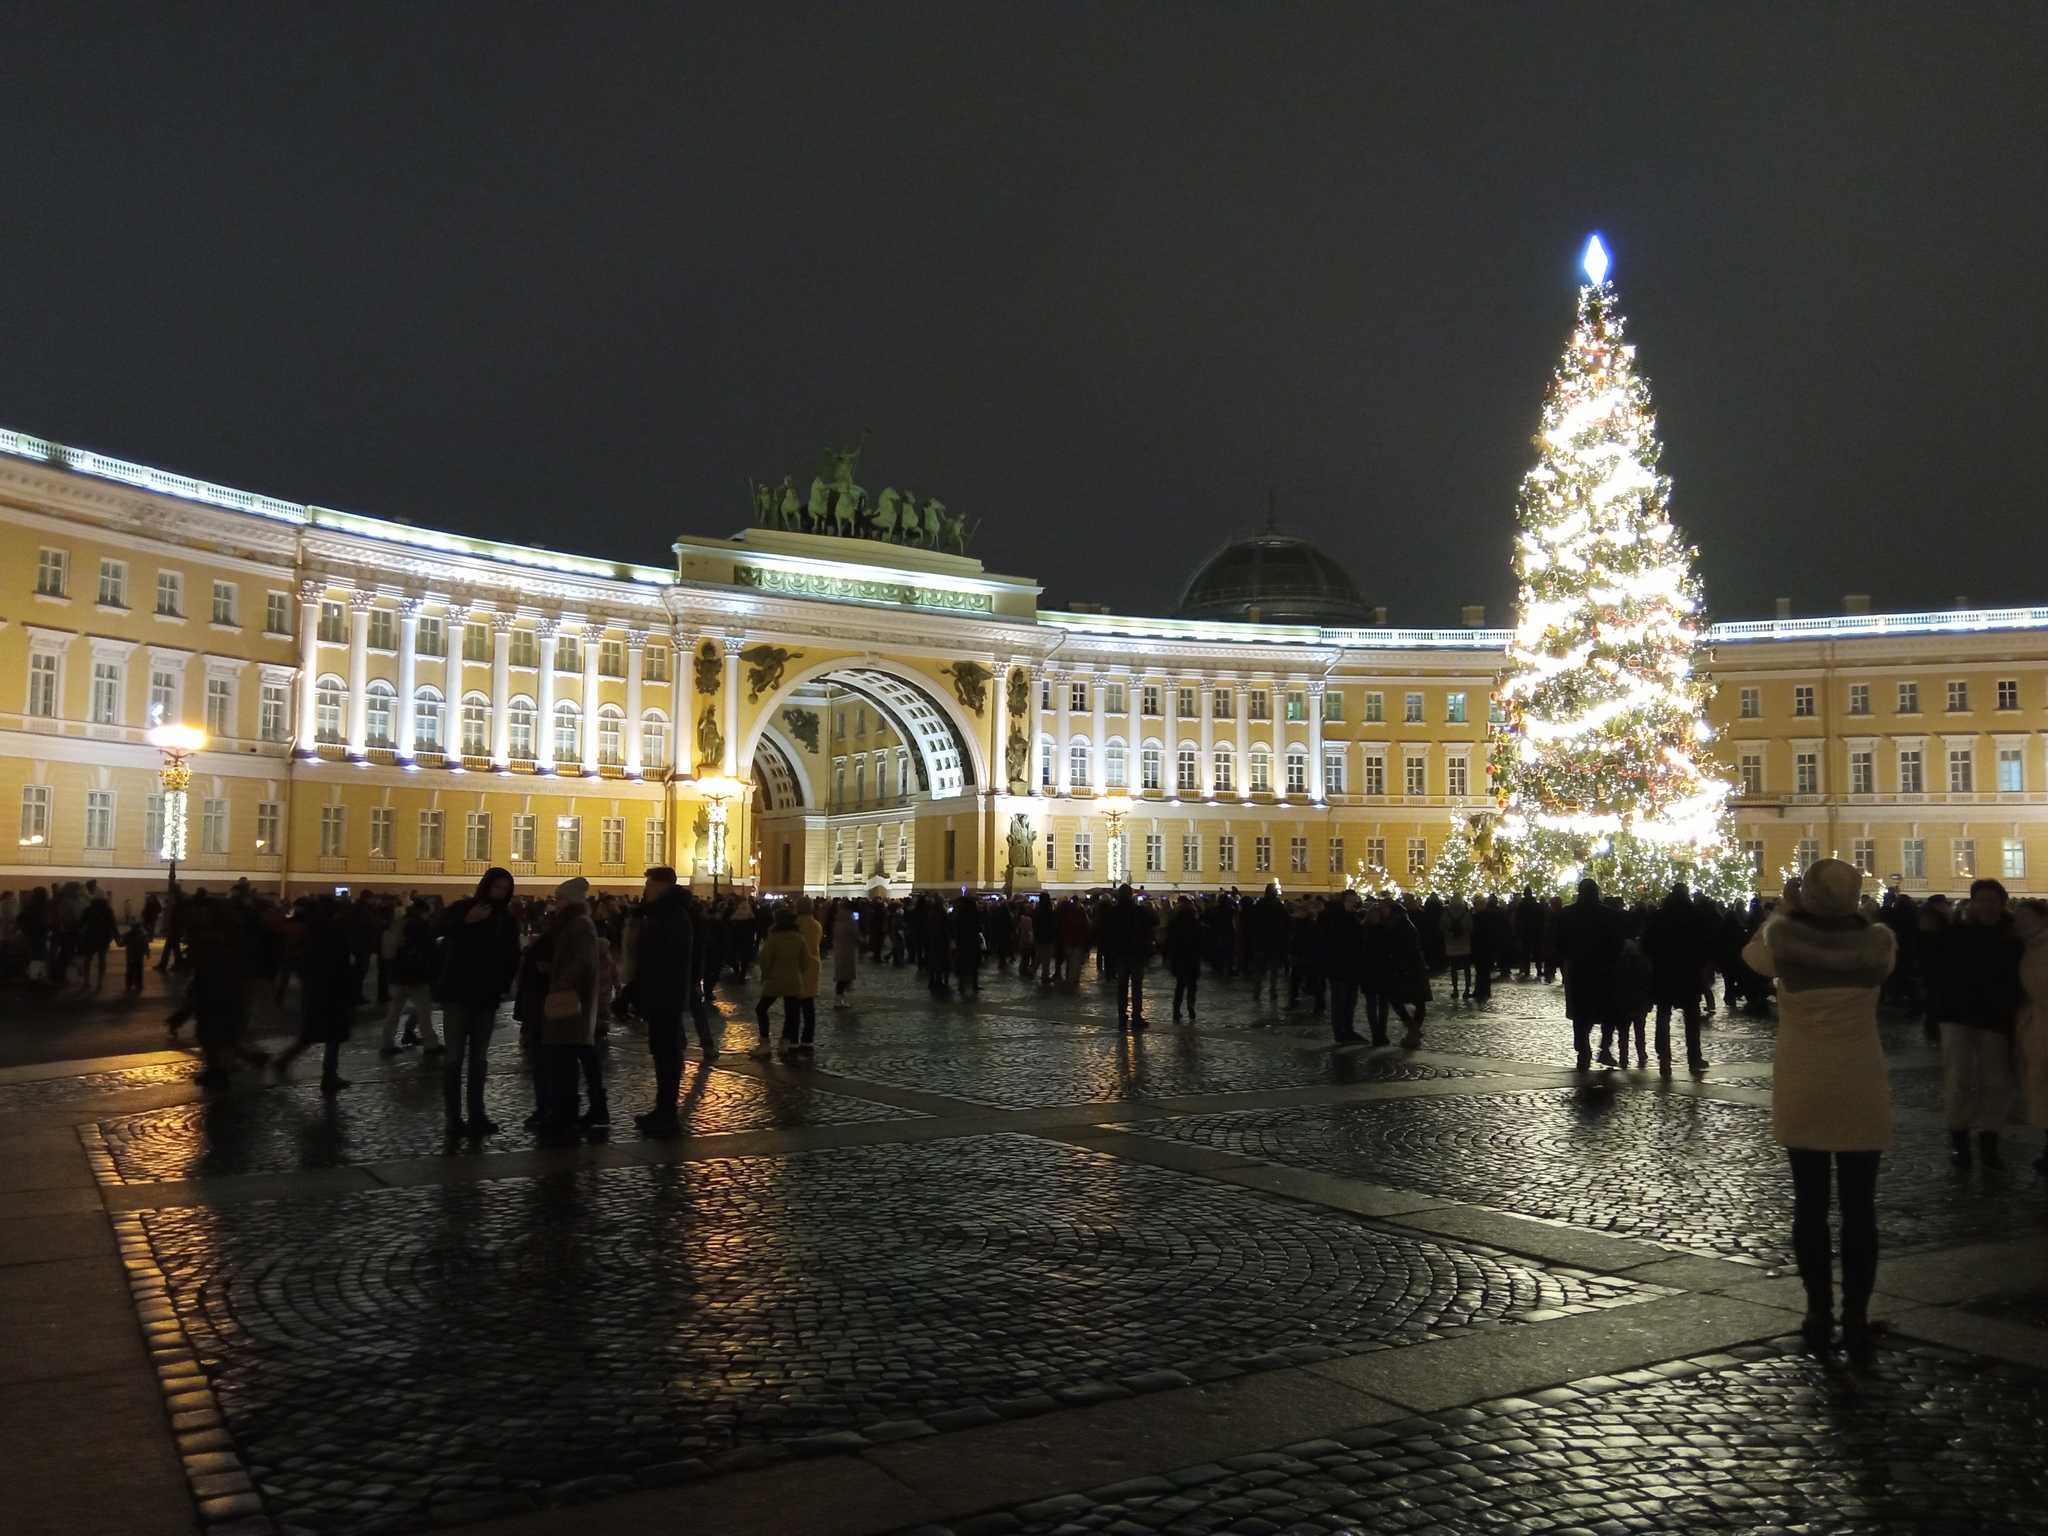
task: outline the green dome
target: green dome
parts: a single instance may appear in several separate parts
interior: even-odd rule
[[[1197,571],[1182,593],[1173,617],[1340,627],[1367,626],[1372,620],[1354,581],[1340,565],[1309,542],[1268,530],[1228,542]]]

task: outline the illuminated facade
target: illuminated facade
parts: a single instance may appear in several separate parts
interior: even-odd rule
[[[706,781],[736,777],[752,791],[730,802],[725,877],[779,891],[1001,885],[1014,817],[1033,827],[1042,881],[1056,890],[1102,884],[1112,863],[1097,800],[1121,791],[1137,803],[1121,825],[1132,879],[1156,890],[1263,884],[1330,890],[1368,863],[1404,882],[1431,862],[1458,817],[1487,807],[1484,743],[1505,631],[1318,627],[1039,611],[1037,586],[958,555],[830,536],[752,529],[733,540],[685,536],[662,568],[555,554],[233,492],[0,432],[0,681],[0,798],[18,809],[18,836],[0,843],[7,885],[93,877],[131,896],[164,880],[162,756],[144,737],[158,720],[199,726],[209,739],[191,759],[183,879],[216,886],[242,876],[291,893],[340,885],[458,890],[493,863],[545,885],[577,873],[622,888],[657,861],[712,884]],[[1955,889],[1969,873],[1998,875],[2017,891],[2048,886],[2048,609],[1725,624],[1712,631],[1717,752],[1737,780],[1740,833],[1772,890],[1780,869],[1832,852],[1914,889]]]

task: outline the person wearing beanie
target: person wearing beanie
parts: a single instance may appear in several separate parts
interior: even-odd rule
[[[1814,863],[1743,950],[1742,960],[1761,975],[1778,979],[1779,1025],[1774,1057],[1773,1120],[1776,1139],[1787,1148],[1794,1188],[1793,1249],[1808,1301],[1802,1333],[1817,1350],[1833,1345],[1835,1324],[1829,1215],[1831,1173],[1841,1203],[1842,1343],[1855,1354],[1868,1352],[1875,1336],[1867,1315],[1878,1262],[1875,1193],[1881,1153],[1893,1140],[1889,1082],[1876,1016],[1880,990],[1896,960],[1896,939],[1889,928],[1872,922],[1858,911],[1863,874],[1847,862],[1827,858]]]

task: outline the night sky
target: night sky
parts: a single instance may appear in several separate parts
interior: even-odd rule
[[[1284,529],[1319,541],[1400,624],[1454,624],[1465,602],[1506,619],[1513,506],[1545,384],[1569,331],[1580,247],[1599,228],[1659,407],[1677,518],[1700,548],[1715,616],[1837,612],[1850,591],[1888,608],[2048,601],[2048,6],[1087,6],[85,5],[69,1],[0,11],[0,424],[240,488],[461,530],[665,564],[676,532],[725,533],[742,524],[747,479],[810,478],[822,448],[874,429],[860,481],[936,495],[981,525],[973,553],[1068,600],[1162,613],[1214,545],[1259,525],[1270,489]]]

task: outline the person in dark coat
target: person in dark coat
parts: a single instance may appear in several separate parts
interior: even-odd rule
[[[1290,915],[1276,884],[1269,883],[1265,891],[1252,905],[1248,914],[1250,961],[1253,1001],[1258,1003],[1262,978],[1267,981],[1269,1001],[1277,1006],[1280,981],[1286,969],[1290,923]]]
[[[348,1038],[358,996],[353,936],[338,903],[331,896],[318,896],[309,907],[302,960],[301,1025],[298,1038],[275,1059],[272,1067],[279,1082],[284,1081],[297,1058],[316,1044],[323,1048],[321,1092],[329,1096],[351,1086],[339,1073],[339,1051]]]
[[[1148,1028],[1142,1012],[1142,986],[1144,969],[1151,950],[1152,914],[1138,905],[1131,885],[1121,884],[1103,917],[1102,958],[1111,967],[1116,989],[1118,1022],[1138,1031]]]
[[[1968,1166],[1972,1160],[1970,1133],[1977,1132],[1978,1156],[1987,1167],[2000,1166],[1999,1132],[2010,1117],[2014,1088],[2012,1050],[2016,1019],[2026,996],[2018,974],[2024,944],[2014,931],[2005,887],[1994,879],[1973,881],[1967,905],[1942,936],[1939,1016],[1945,1091],[1945,1116],[1957,1165]]]
[[[442,954],[436,997],[440,1003],[446,1048],[443,1069],[444,1108],[450,1135],[481,1137],[499,1129],[485,1113],[484,1093],[489,1045],[498,1011],[520,965],[520,931],[511,907],[515,887],[512,875],[502,867],[492,867],[481,877],[474,895],[451,904],[440,923]],[[468,1075],[465,1119],[464,1069]]]
[[[1319,917],[1322,957],[1327,982],[1333,1043],[1339,1048],[1355,1047],[1365,1043],[1355,1028],[1355,1015],[1360,992],[1364,938],[1359,915],[1359,901],[1355,891],[1345,891],[1340,900],[1327,902]]]
[[[633,983],[636,1008],[647,1025],[648,1045],[655,1072],[655,1101],[648,1112],[635,1117],[635,1125],[649,1137],[669,1137],[680,1133],[678,1111],[684,1054],[683,1010],[691,1009],[705,1063],[714,1062],[720,1052],[694,981],[692,899],[680,886],[674,869],[660,865],[646,872],[640,921],[633,956]]]
[[[1702,973],[1710,957],[1698,913],[1685,883],[1675,884],[1646,926],[1641,944],[1651,968],[1651,996],[1656,1012],[1655,1044],[1661,1073],[1671,1073],[1670,1021],[1674,1008],[1682,1012],[1689,1068],[1696,1074],[1708,1067],[1701,1045],[1702,1014],[1700,1004]]]
[[[1572,1023],[1578,1069],[1589,1070],[1592,1064],[1591,1032],[1596,1025],[1622,1022],[1616,1015],[1614,991],[1615,965],[1626,937],[1625,914],[1602,903],[1598,883],[1588,877],[1579,882],[1576,899],[1557,919],[1557,945],[1564,976],[1566,1012]]]
[[[1385,916],[1389,976],[1387,994],[1393,1012],[1404,1024],[1403,1050],[1420,1049],[1427,1004],[1432,999],[1431,970],[1420,932],[1406,909],[1399,904],[1388,904]]]
[[[983,937],[981,914],[978,902],[971,896],[963,894],[954,900],[951,914],[953,963],[962,997],[971,990],[978,996]]]
[[[1166,924],[1165,937],[1165,956],[1168,968],[1174,980],[1173,1022],[1181,1023],[1184,1004],[1188,1023],[1196,1021],[1196,1000],[1206,940],[1201,921],[1191,900],[1184,895],[1178,898]]]

